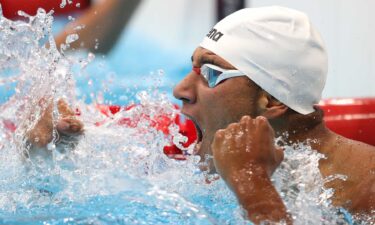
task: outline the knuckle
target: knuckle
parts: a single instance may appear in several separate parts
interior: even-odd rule
[[[215,138],[219,138],[223,136],[225,132],[226,131],[222,129],[218,129],[220,130],[217,130],[215,134]]]
[[[258,116],[256,119],[257,124],[260,126],[265,127],[269,127],[269,124],[267,118],[266,118],[262,116]]]
[[[235,129],[238,127],[238,123],[230,123],[227,128],[228,129],[230,130]]]
[[[251,117],[248,115],[246,115],[241,118],[241,122],[246,122],[251,120]]]

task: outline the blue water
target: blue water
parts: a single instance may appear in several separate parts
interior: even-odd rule
[[[197,199],[189,202],[176,194],[169,194],[162,191],[156,192],[139,185],[134,191],[125,191],[114,195],[100,196],[96,196],[89,198],[83,202],[65,200],[61,200],[58,204],[54,203],[53,194],[49,193],[44,193],[44,198],[48,199],[51,203],[50,205],[40,206],[36,206],[28,208],[17,208],[15,213],[10,214],[5,212],[0,212],[0,223],[3,224],[177,224],[238,224],[239,219],[227,218],[231,212],[237,210],[237,206],[232,203],[226,203],[217,199],[206,196],[196,196]],[[205,209],[202,205],[211,206]]]

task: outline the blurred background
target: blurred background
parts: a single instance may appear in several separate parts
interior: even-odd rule
[[[372,42],[375,38],[375,16],[372,12],[375,7],[375,1],[369,0],[356,1],[326,0],[305,1],[297,0],[150,0],[140,0],[132,5],[123,11],[129,15],[128,19],[119,32],[118,37],[111,48],[103,54],[98,51],[94,60],[84,73],[77,77],[79,95],[89,100],[93,100],[91,90],[103,90],[101,97],[111,101],[108,103],[127,104],[130,98],[123,93],[128,93],[135,88],[140,89],[148,87],[157,82],[149,77],[157,77],[160,88],[170,94],[173,86],[179,82],[191,68],[190,56],[205,35],[220,18],[240,8],[247,7],[257,7],[271,5],[278,5],[292,8],[303,11],[310,17],[313,23],[319,30],[326,44],[329,57],[329,68],[327,84],[323,94],[323,98],[344,97],[375,97],[375,69],[375,46]],[[112,0],[93,1],[57,0],[59,8],[55,6],[56,21],[53,28],[56,35],[60,33],[73,18],[77,19],[97,4]],[[4,14],[9,13],[5,1],[19,2],[11,0],[0,0],[3,6]],[[29,4],[33,1],[44,3],[42,0],[19,0]]]

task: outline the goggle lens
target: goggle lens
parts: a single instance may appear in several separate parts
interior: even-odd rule
[[[206,80],[208,82],[208,86],[211,88],[215,87],[217,85],[222,81],[229,78],[240,76],[244,76],[245,75],[241,72],[237,70],[227,70],[211,64],[203,64],[201,68],[197,67],[193,67],[193,71],[198,74],[202,75]]]

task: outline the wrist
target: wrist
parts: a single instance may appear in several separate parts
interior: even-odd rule
[[[255,179],[265,179],[270,180],[270,176],[267,169],[265,167],[258,164],[252,163],[247,163],[247,164],[241,167],[232,167],[228,172],[226,178],[228,179],[225,179],[229,185],[233,184],[234,185],[241,183],[247,183],[252,180]]]
[[[246,194],[249,195],[253,192],[256,192],[258,188],[262,189],[262,186],[273,186],[268,173],[264,167],[254,164],[250,163],[246,167],[238,168],[233,168],[228,174],[226,181],[230,188],[236,193],[241,193],[242,189],[246,188]],[[247,188],[251,186],[253,188]]]
[[[277,222],[284,221],[288,224],[292,223],[284,204],[273,184],[271,181],[270,176],[266,168],[261,166],[252,164],[252,165],[242,169],[234,170],[229,174],[226,181],[228,185],[235,194],[239,203],[247,213],[250,220],[256,224],[257,224],[263,221],[272,221]]]

